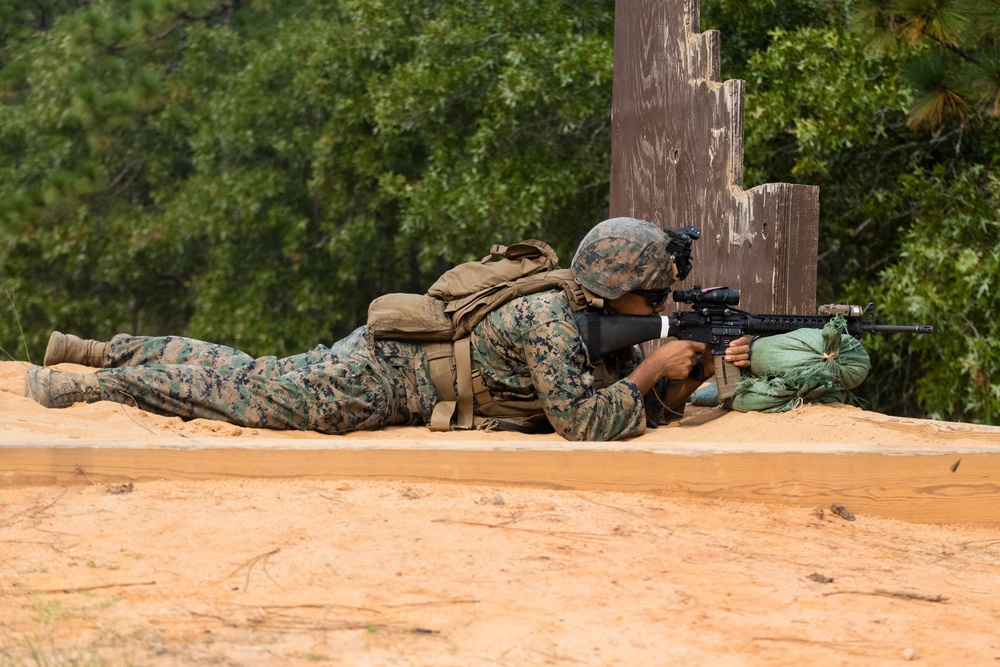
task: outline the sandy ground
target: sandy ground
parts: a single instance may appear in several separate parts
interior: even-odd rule
[[[851,522],[823,508],[660,497],[647,494],[428,483],[264,480],[106,482],[84,476],[71,486],[0,486],[0,665],[263,665],[324,663],[353,665],[882,665],[915,661],[935,665],[1000,665],[1000,528],[917,524],[861,515]],[[216,423],[163,418],[108,403],[48,411],[22,397],[23,365],[0,362],[0,445],[124,439],[161,445],[173,438],[256,439],[328,447],[330,439],[316,434],[266,433]],[[792,433],[803,443],[830,438],[832,419],[856,440],[878,440],[879,446],[1000,442],[1000,429],[887,418],[851,408],[813,407],[782,415],[734,415],[688,428],[686,438],[776,442]],[[387,438],[429,437],[424,429],[397,429],[382,435]],[[658,442],[680,431],[660,430],[643,438]]]

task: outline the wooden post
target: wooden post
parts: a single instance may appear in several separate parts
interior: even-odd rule
[[[704,235],[693,247],[694,268],[683,286],[727,286],[741,290],[741,308],[754,312],[815,313],[819,206],[818,187],[781,183],[760,185],[748,191],[742,190],[744,81],[719,81],[719,31],[699,32],[699,0],[617,0],[615,25],[610,216],[634,216],[667,227],[698,226]]]

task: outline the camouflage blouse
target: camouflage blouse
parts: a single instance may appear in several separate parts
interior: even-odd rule
[[[538,397],[551,424],[559,434],[570,440],[606,441],[642,434],[646,426],[646,410],[637,385],[627,377],[642,359],[639,349],[633,348],[604,359],[614,384],[595,390],[593,369],[573,318],[567,299],[561,291],[550,291],[518,298],[497,309],[474,329],[471,339],[474,361],[482,373],[484,383],[494,400]]]

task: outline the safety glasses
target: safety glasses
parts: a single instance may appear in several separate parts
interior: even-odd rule
[[[631,293],[641,296],[645,299],[650,308],[655,309],[661,306],[667,299],[671,293],[672,290],[668,288],[664,290],[632,290]]]

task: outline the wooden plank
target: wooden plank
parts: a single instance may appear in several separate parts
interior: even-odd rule
[[[755,312],[814,313],[819,210],[818,187],[770,183],[743,192],[743,126],[745,82],[719,80],[720,37],[717,31],[699,32],[699,4],[693,0],[617,0],[615,29],[610,216],[635,216],[667,227],[699,226],[704,236],[694,247],[694,268],[685,285],[726,285],[742,290],[741,307]]]
[[[345,442],[343,447],[274,448],[261,446],[239,448],[228,446],[172,448],[85,446],[42,447],[9,445],[2,448],[2,485],[105,484],[154,480],[206,480],[231,478],[381,480],[655,493],[659,495],[787,504],[826,509],[836,502],[858,515],[875,515],[919,523],[967,523],[1000,524],[1000,445],[957,451],[947,447],[880,454],[863,448],[819,447],[799,452],[780,445],[769,451],[724,451],[696,443],[674,443],[670,449],[647,450],[590,443],[573,443],[575,447],[531,441],[531,450],[512,440],[486,449],[455,441],[445,448],[438,439],[414,442],[384,441]]]

